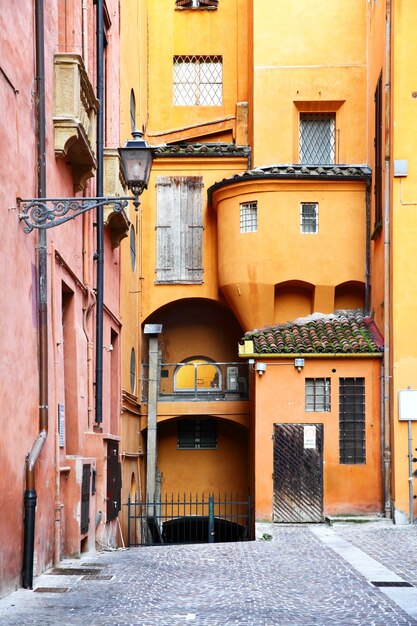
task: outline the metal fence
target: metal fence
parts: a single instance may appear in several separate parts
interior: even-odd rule
[[[247,363],[235,362],[211,362],[197,359],[192,361],[177,363],[161,363],[159,368],[158,385],[158,401],[194,401],[245,400],[249,399],[249,367]],[[148,365],[144,364],[142,372],[142,401],[147,402],[148,398],[148,384],[149,370]]]
[[[129,500],[125,505],[128,509],[127,546],[130,547],[163,544],[185,544],[223,542],[248,541],[252,539],[252,503],[250,498],[217,497],[213,495],[203,496],[176,497],[172,494],[164,500],[142,502]]]

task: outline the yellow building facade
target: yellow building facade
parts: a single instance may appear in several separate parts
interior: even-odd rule
[[[176,492],[212,493],[224,489],[253,497],[256,518],[273,519],[270,481],[261,477],[272,462],[271,440],[274,424],[296,422],[303,405],[307,378],[327,380],[327,364],[302,372],[297,384],[287,382],[294,398],[273,394],[287,379],[260,378],[253,373],[263,354],[237,349],[245,333],[310,316],[373,315],[380,332],[391,341],[381,361],[381,342],[370,357],[379,359],[366,367],[351,358],[343,379],[359,377],[369,391],[361,434],[366,455],[356,467],[325,475],[321,514],[397,511],[397,522],[407,518],[406,424],[397,423],[397,390],[416,386],[411,334],[403,329],[412,321],[412,292],[401,282],[412,275],[411,237],[414,209],[412,194],[413,171],[409,132],[414,102],[411,74],[402,71],[391,92],[393,106],[388,118],[393,137],[388,147],[409,163],[407,176],[394,176],[391,158],[389,191],[384,182],[384,161],[387,115],[385,111],[387,62],[394,57],[393,78],[410,55],[405,31],[413,26],[407,1],[398,4],[392,20],[394,45],[386,51],[388,3],[359,0],[310,3],[305,0],[292,4],[279,0],[272,6],[264,0],[173,0],[165,4],[152,0],[139,4],[126,1],[122,10],[121,137],[127,139],[132,128],[144,129],[146,140],[155,147],[151,179],[138,213],[131,209],[131,237],[122,241],[122,392],[123,501],[146,498],[148,418],[156,412],[157,450],[152,461],[157,469],[157,497]],[[151,401],[150,341],[144,331],[150,325],[158,330],[157,396]],[[392,245],[386,243],[383,210],[375,214],[376,202],[381,207],[389,192]],[[324,442],[332,451],[332,464],[342,464],[333,421]],[[375,93],[380,99],[380,142],[375,149]],[[352,474],[356,485],[373,478],[358,498],[346,484]],[[299,416],[299,423],[327,423],[328,415]],[[380,403],[380,380],[389,392],[389,400]],[[383,179],[375,199],[376,175]],[[391,442],[394,456],[392,476],[390,464]],[[287,344],[286,353],[298,356]],[[299,409],[285,412],[290,403]],[[386,296],[391,294],[388,314]]]

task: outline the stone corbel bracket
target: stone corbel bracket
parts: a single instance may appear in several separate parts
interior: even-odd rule
[[[119,156],[117,148],[112,148],[106,147],[104,150],[104,194],[113,197],[126,196],[126,186],[121,169]],[[104,224],[109,228],[112,246],[114,248],[119,246],[121,240],[128,236],[130,221],[125,210],[119,211],[115,211],[113,206],[104,207]]]
[[[78,54],[62,53],[54,55],[54,101],[53,114],[55,154],[57,158],[65,158],[72,168],[75,190],[82,190],[88,179],[94,176],[97,164],[94,148],[96,141],[96,117],[99,103],[95,96],[93,87],[90,82],[83,63],[82,57]]]

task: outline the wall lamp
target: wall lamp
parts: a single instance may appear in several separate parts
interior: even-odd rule
[[[256,364],[256,370],[260,377],[261,377],[266,370],[266,363],[262,363],[258,362]]]
[[[297,372],[301,372],[305,364],[304,358],[295,358],[294,363],[295,368],[299,371]]]
[[[20,211],[18,220],[25,222],[24,232],[29,233],[35,229],[47,229],[57,226],[93,209],[103,206],[112,206],[115,212],[121,212],[132,200],[136,211],[140,204],[139,197],[148,185],[153,157],[153,150],[143,138],[143,133],[139,131],[133,131],[133,140],[127,141],[125,145],[118,149],[126,182],[134,197],[114,197],[62,198],[38,198],[26,199],[16,198]]]

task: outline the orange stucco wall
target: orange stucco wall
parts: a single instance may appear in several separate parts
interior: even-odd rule
[[[207,450],[185,450],[177,448],[177,421],[171,421],[158,425],[158,468],[162,475],[162,481],[161,485],[162,495],[174,493],[186,494],[195,493],[208,495],[212,493],[219,494],[247,495],[249,486],[248,467],[248,434],[246,429],[225,420],[217,420],[218,445],[217,449]],[[202,416],[203,420],[208,416]]]
[[[299,181],[272,181],[268,180],[233,184],[215,191],[213,202],[217,208],[218,258],[219,287],[244,329],[248,330],[278,321],[285,321],[294,317],[294,308],[289,306],[288,311],[280,310],[281,319],[275,320],[275,287],[290,281],[302,281],[312,288],[311,308],[308,312],[302,308],[295,316],[316,311],[327,313],[334,311],[336,287],[350,280],[364,283],[365,265],[365,183],[306,183]],[[300,234],[300,202],[318,202],[318,234]],[[258,232],[241,233],[239,224],[240,216],[240,202],[258,201]],[[354,308],[358,303],[352,301],[349,308]]]
[[[379,389],[380,359],[306,359],[304,369],[299,373],[291,360],[265,359],[266,371],[261,378],[258,374],[255,381],[255,512],[257,519],[271,520],[273,496],[273,424],[278,423],[322,423],[324,427],[323,473],[324,477],[324,514],[361,513],[380,512],[382,504],[380,400]],[[362,465],[339,465],[339,417],[338,386],[340,377],[365,377],[366,453],[366,463]],[[306,378],[327,377],[331,382],[331,410],[327,412],[305,412],[305,380]]]

